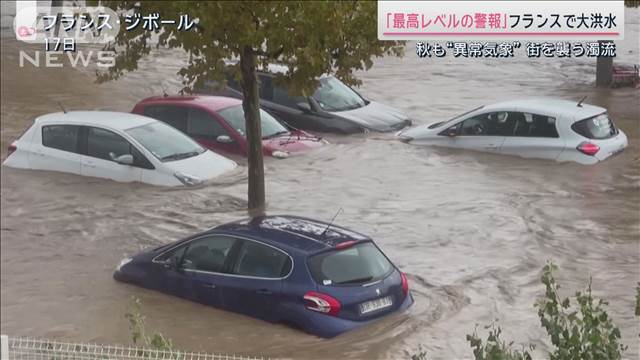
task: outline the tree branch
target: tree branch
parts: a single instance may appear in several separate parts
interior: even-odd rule
[[[268,52],[261,50],[254,50],[254,53],[259,56],[263,56],[272,59],[276,59],[282,54],[284,50],[284,46],[279,46],[281,47],[272,52]]]

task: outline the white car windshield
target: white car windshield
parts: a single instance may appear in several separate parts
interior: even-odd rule
[[[242,105],[238,105],[219,111],[218,114],[222,116],[241,136],[246,137],[246,131],[244,113]],[[260,108],[261,130],[263,139],[285,134],[289,134],[289,131],[272,116],[268,113],[261,109]]]
[[[458,115],[457,115],[450,119],[445,121],[439,122],[433,124],[428,127],[430,129],[441,127],[448,125],[461,118],[478,110],[482,109],[485,106],[483,105]]]
[[[367,104],[360,96],[349,87],[333,76],[328,76],[320,79],[320,86],[316,90],[312,96],[323,110],[328,111],[345,111],[363,107]]]
[[[199,155],[206,150],[186,135],[170,126],[160,122],[156,122],[149,124],[129,129],[125,131],[155,156],[162,161],[170,161],[183,159]]]

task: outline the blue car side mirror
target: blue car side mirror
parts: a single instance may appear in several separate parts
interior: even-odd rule
[[[176,270],[174,271],[179,271],[179,267],[177,266],[176,259],[173,257],[171,257],[169,258],[163,262],[163,266],[165,269]]]

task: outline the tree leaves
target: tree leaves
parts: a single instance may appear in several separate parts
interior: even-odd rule
[[[531,360],[532,357],[529,351],[524,349],[524,348],[520,351],[512,349],[513,342],[506,343],[505,341],[501,339],[502,329],[496,325],[497,320],[484,328],[489,330],[485,343],[477,334],[477,325],[473,334],[465,336],[473,350],[474,358],[477,360]],[[533,350],[534,346],[530,345],[528,350]]]
[[[381,41],[377,40],[377,4],[373,2],[346,1],[342,2],[316,1],[260,1],[230,2],[222,1],[200,2],[173,1],[169,2],[134,1],[104,1],[101,3],[121,13],[136,11],[143,15],[158,13],[164,19],[176,19],[185,14],[199,20],[194,30],[180,31],[174,26],[165,26],[155,32],[157,39],[157,46],[182,50],[189,55],[188,64],[177,72],[183,77],[184,90],[190,91],[207,80],[223,80],[224,67],[220,60],[238,59],[244,46],[251,46],[257,55],[259,68],[265,69],[269,63],[284,64],[288,70],[276,78],[276,83],[285,85],[292,95],[311,94],[317,85],[317,77],[330,72],[351,86],[361,83],[354,75],[354,71],[369,69],[373,64],[372,58],[388,55],[402,56],[405,42]],[[116,41],[117,56],[115,66],[98,76],[99,81],[114,80],[127,72],[136,70],[141,57],[150,54],[153,33],[142,29],[142,23],[132,31],[126,31],[123,20]]]
[[[578,306],[572,305],[570,298],[561,298],[558,292],[560,286],[556,284],[553,274],[559,268],[550,262],[544,266],[540,280],[545,287],[544,296],[536,302],[535,306],[538,310],[541,326],[546,329],[554,348],[548,357],[553,360],[572,360],[577,359],[610,360],[622,359],[622,355],[627,347],[620,343],[621,335],[619,328],[614,324],[603,306],[608,305],[604,299],[595,299],[592,295],[591,278],[585,291],[575,293],[575,300]],[[513,342],[507,343],[501,339],[502,329],[494,322],[484,328],[489,330],[487,338],[484,342],[477,334],[477,325],[473,334],[465,336],[473,351],[475,360],[503,359],[508,360],[516,360],[531,359],[531,355],[527,350],[517,351],[512,349]],[[637,314],[640,307],[640,282],[637,291]],[[533,346],[529,344],[529,349],[534,350]]]
[[[567,313],[567,310],[574,308],[571,304],[570,298],[561,299],[556,289],[560,288],[556,283],[553,274],[558,268],[550,262],[543,269],[541,281],[545,286],[545,297],[539,299],[536,305],[542,326],[546,329],[555,348],[550,355],[551,359],[565,360],[576,359],[621,359],[626,347],[620,343],[621,334],[619,330],[613,323],[603,306],[608,303],[601,299],[596,299],[592,296],[591,279],[589,281],[587,288],[584,292],[576,291],[575,296],[578,309]]]

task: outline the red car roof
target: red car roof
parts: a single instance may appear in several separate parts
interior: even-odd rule
[[[239,99],[229,97],[201,95],[173,95],[169,96],[154,96],[142,100],[137,104],[144,104],[146,105],[152,103],[156,105],[172,105],[190,103],[196,103],[207,108],[212,111],[216,111],[236,105],[239,105],[243,102]]]

